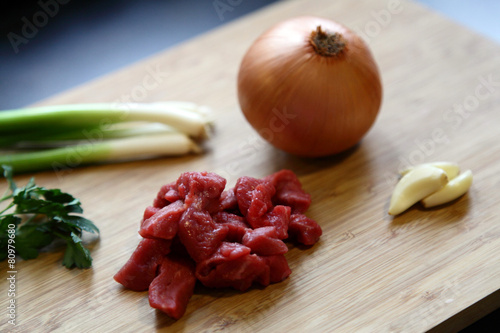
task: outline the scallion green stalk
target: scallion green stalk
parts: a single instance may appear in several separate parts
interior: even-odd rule
[[[185,134],[175,133],[150,135],[93,142],[86,142],[75,145],[58,148],[27,152],[8,154],[0,156],[0,165],[10,165],[15,173],[20,173],[51,169],[55,170],[60,169],[67,169],[99,162],[115,162],[155,157],[168,156],[175,156],[193,153],[201,153],[201,148]]]
[[[81,141],[91,141],[123,138],[156,134],[164,134],[176,132],[173,128],[159,123],[135,123],[131,122],[125,124],[121,123],[112,125],[105,129],[94,127],[57,133],[48,133],[33,135],[26,135],[8,136],[4,138],[0,138],[0,147],[7,147],[19,149],[49,148],[59,147]]]
[[[0,111],[0,150],[0,165],[10,165],[15,173],[61,168],[70,168],[91,163],[108,162],[187,154],[201,152],[200,147],[194,142],[207,138],[211,121],[207,108],[186,102],[158,102],[156,103],[95,103],[33,107],[16,110]]]
[[[63,128],[71,131],[94,126],[105,127],[116,123],[136,121],[163,123],[194,138],[202,138],[207,136],[207,127],[208,121],[203,109],[189,108],[185,104],[177,102],[160,102],[156,103],[94,103],[67,105],[44,106],[2,111],[0,113],[0,135],[18,134],[21,130],[31,134],[49,128],[56,130]]]

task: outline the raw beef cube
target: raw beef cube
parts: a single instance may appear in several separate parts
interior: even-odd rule
[[[183,197],[187,206],[195,208],[199,210],[207,210],[210,212],[215,212],[220,210],[220,197],[226,185],[226,180],[220,176],[214,173],[202,172],[187,172],[182,174],[177,181],[177,186],[180,196]]]
[[[238,243],[232,243],[224,242],[218,250],[209,258],[197,264],[196,273],[198,280],[208,287],[219,288],[231,287],[241,291],[247,290],[251,286],[254,281],[259,282],[264,280],[264,277],[269,275],[269,266],[258,256],[254,254],[250,254],[250,248]]]
[[[264,182],[264,183],[257,185],[252,192],[252,199],[249,207],[247,211],[246,217],[250,224],[254,221],[259,219],[272,209],[273,205],[271,199],[274,193],[274,189],[269,182]]]
[[[247,231],[243,237],[242,244],[250,248],[251,248],[252,253],[265,256],[283,254],[287,252],[288,248],[282,240],[278,239],[275,227],[262,227],[255,229],[247,229]]]
[[[164,198],[170,203],[172,203],[182,199],[178,192],[176,188],[171,188],[164,196]]]
[[[177,233],[179,221],[185,209],[184,203],[180,200],[179,200],[160,209],[152,216],[142,222],[139,232],[140,235],[145,238],[151,238],[172,239]]]
[[[227,212],[222,211],[222,212],[217,213],[212,217],[215,222],[228,227],[228,233],[225,240],[228,241],[237,242],[241,243],[243,237],[246,232],[250,227],[245,221],[244,217]]]
[[[282,170],[264,178],[272,183],[276,189],[276,192],[273,198],[273,203],[276,205],[281,205],[290,206],[292,209],[292,213],[305,213],[311,204],[311,196],[303,190],[300,182],[296,175],[291,170]]]
[[[161,262],[164,256],[170,252],[170,246],[171,242],[166,240],[148,239],[143,239],[138,245],[136,249],[125,265],[113,276],[115,280],[127,288],[136,291],[142,291],[147,290],[152,280],[156,277],[157,269]]]
[[[291,273],[291,270],[288,265],[286,258],[282,255],[263,256],[261,257],[264,261],[270,268],[270,275],[269,279],[270,283],[277,283],[282,281],[288,277]]]
[[[239,210],[240,210],[241,214],[246,215],[252,199],[252,193],[257,185],[261,184],[261,180],[255,178],[243,176],[238,179],[234,188],[234,192],[237,200]]]
[[[280,239],[284,239],[288,238],[288,226],[290,221],[291,207],[278,205],[274,207],[272,211],[264,215],[262,219],[258,221],[254,221],[252,227],[256,229],[261,227],[270,226],[274,227],[276,229],[277,237]]]
[[[197,209],[189,207],[185,212],[181,218],[179,225],[178,235],[181,242],[185,247],[190,256],[197,262],[199,262],[207,258],[215,252],[225,238],[228,232],[228,227],[221,224],[215,223],[209,213],[205,211],[198,211]]]
[[[272,209],[273,205],[271,199],[275,192],[274,187],[269,182],[249,177],[239,177],[235,186],[235,192],[240,212],[248,219],[250,224],[252,224],[251,220],[259,219],[262,216],[267,212]]]
[[[222,192],[221,194],[220,201],[220,210],[223,211],[238,211],[238,202],[233,188]]]
[[[154,199],[153,206],[157,208],[162,208],[171,203],[180,199],[176,189],[176,182],[171,182],[173,183],[166,184],[162,186],[157,194],[156,198]]]
[[[291,216],[288,230],[290,237],[295,238],[299,242],[305,245],[312,245],[317,242],[322,234],[322,230],[315,220],[309,218],[302,214],[292,214]]]
[[[175,319],[181,318],[184,314],[190,299],[193,293],[196,281],[195,272],[195,265],[193,261],[188,258],[180,258],[167,256],[163,258],[158,275],[151,283],[149,287],[149,303],[151,307],[158,309],[164,312],[169,316]]]
[[[152,216],[162,208],[160,208],[152,206],[147,206],[145,210],[143,216],[142,222],[141,223]]]

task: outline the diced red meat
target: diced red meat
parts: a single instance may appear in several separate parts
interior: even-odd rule
[[[223,211],[217,213],[213,216],[213,220],[217,223],[227,226],[228,232],[225,240],[228,241],[241,243],[244,235],[250,226],[246,223],[244,218],[238,215],[233,214],[228,212]]]
[[[242,244],[250,248],[253,253],[264,256],[268,256],[272,255],[283,254],[287,252],[288,248],[284,242],[278,238],[275,227],[262,227],[255,229],[248,229],[242,239]]]
[[[223,211],[237,211],[238,209],[238,203],[234,190],[234,188],[222,192],[220,199],[220,210]]]
[[[147,206],[144,212],[142,221],[144,221],[152,216],[162,208],[160,208],[152,206]]]
[[[286,258],[281,254],[278,255],[266,256],[261,257],[270,268],[269,272],[270,274],[269,279],[270,283],[277,283],[282,281],[288,277],[291,273],[291,270],[288,265]]]
[[[219,248],[218,248],[216,253],[213,256],[212,261],[214,261],[214,258],[219,258],[223,257],[230,260],[236,259],[249,254],[251,253],[251,249],[238,243],[230,242],[223,242]]]
[[[276,192],[273,198],[273,203],[276,205],[283,205],[291,207],[293,213],[304,213],[309,207],[311,203],[311,196],[303,190],[300,182],[296,175],[291,170],[282,170],[263,178],[266,180],[270,181],[276,189]]]
[[[283,239],[288,238],[288,227],[290,219],[291,211],[291,207],[279,205],[274,207],[273,211],[266,215],[265,221],[266,225],[275,227],[278,238]]]
[[[235,194],[240,212],[245,216],[250,205],[252,198],[252,193],[256,186],[263,182],[258,179],[250,177],[243,176],[238,179],[234,188],[234,194]]]
[[[259,218],[271,209],[273,206],[271,199],[275,192],[275,190],[271,183],[258,179],[250,177],[239,177],[235,186],[235,193],[239,208],[242,214],[248,218],[251,225],[253,223],[249,220],[254,220]]]
[[[184,314],[197,279],[207,287],[222,288],[230,287],[243,291],[255,283],[265,286],[282,281],[292,273],[283,254],[289,249],[283,240],[294,240],[307,245],[316,243],[322,232],[320,226],[313,220],[303,215],[310,205],[311,198],[302,188],[298,178],[290,170],[282,170],[262,179],[243,177],[238,179],[234,188],[225,191],[226,180],[216,174],[204,172],[187,172],[182,174],[176,182],[162,186],[151,206],[145,209],[139,233],[144,237],[128,261],[114,277],[116,281],[133,290],[141,291],[149,288],[149,304],[177,320]]]
[[[290,207],[284,206],[279,205],[274,207],[272,211],[266,214],[260,219],[253,222],[252,226],[254,229],[262,227],[270,226],[275,227],[278,239],[284,239],[288,238],[288,227],[290,219],[291,211]]]
[[[142,291],[147,290],[150,284],[156,276],[158,266],[159,266],[164,256],[170,252],[170,246],[171,242],[166,240],[147,239],[143,239],[138,245],[136,249],[125,265],[113,276],[115,280],[127,288],[136,291]]]
[[[182,199],[179,194],[177,190],[178,189],[172,188],[164,195],[164,198],[170,203],[172,203],[178,200],[180,200]]]
[[[207,210],[210,212],[214,212],[220,210],[220,197],[226,185],[226,180],[220,176],[214,173],[202,172],[188,172],[181,174],[177,182],[177,186],[180,196],[184,198],[184,201],[187,206],[195,208],[199,210]]]
[[[252,199],[246,215],[248,221],[251,225],[255,221],[260,219],[268,212],[273,208],[272,197],[275,191],[273,186],[268,182],[264,182],[256,186],[252,193]]]
[[[302,214],[292,214],[290,220],[288,231],[291,238],[295,238],[299,242],[305,245],[312,245],[316,243],[319,239],[322,234],[322,230],[315,220],[309,218]]]
[[[177,233],[179,221],[185,209],[184,203],[180,200],[179,200],[160,209],[152,216],[142,222],[139,232],[140,235],[145,238],[150,238],[173,239]]]
[[[198,264],[196,270],[196,276],[205,286],[215,288],[221,288],[230,287],[242,291],[246,290],[251,286],[254,281],[262,281],[262,276],[269,275],[269,267],[262,258],[254,254],[250,254],[250,248],[238,243],[232,243],[224,242],[218,250],[212,256]]]
[[[157,208],[162,208],[171,203],[180,199],[176,189],[177,188],[176,183],[177,182],[171,182],[173,183],[166,184],[162,186],[157,194],[156,198],[154,199],[153,206]]]
[[[195,272],[195,265],[193,261],[188,258],[181,258],[168,256],[163,258],[159,271],[159,275],[152,281],[149,287],[149,303],[151,307],[161,310],[174,319],[179,319],[184,315],[189,301],[193,293],[196,281]]]
[[[213,215],[213,219],[218,223],[229,223],[241,226],[245,228],[251,227],[246,223],[246,222],[244,217],[237,215],[236,214],[224,211],[222,211]]]
[[[213,253],[215,252],[225,238],[228,232],[228,227],[224,225],[215,223],[209,213],[205,211],[200,211],[194,208],[189,207],[184,213],[179,222],[179,228],[178,233],[180,240],[185,247],[191,257],[197,262],[199,262],[207,258]]]

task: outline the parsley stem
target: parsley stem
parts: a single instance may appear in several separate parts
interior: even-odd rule
[[[13,195],[9,194],[6,193],[1,199],[0,197],[0,202],[6,201],[7,200],[13,197],[11,196]]]
[[[15,205],[16,204],[12,203],[10,204],[6,207],[6,208],[1,211],[0,210],[0,215],[15,215],[13,214],[2,214],[7,211]],[[5,201],[3,199],[3,197],[1,201]]]

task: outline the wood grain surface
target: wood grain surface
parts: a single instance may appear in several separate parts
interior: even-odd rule
[[[215,114],[215,130],[202,155],[75,168],[58,172],[50,171],[15,177],[21,185],[34,175],[37,183],[46,187],[58,187],[80,198],[87,216],[101,228],[101,238],[92,244],[93,268],[88,270],[69,270],[61,266],[62,252],[46,252],[34,261],[17,260],[16,291],[17,326],[7,324],[7,280],[0,280],[2,306],[1,331],[22,332],[144,332],[156,330],[174,332],[421,332],[434,328],[444,331],[454,331],[500,306],[500,205],[500,139],[500,46],[412,2],[391,0],[341,1],[318,0],[314,1],[283,1],[100,79],[42,102],[48,104],[93,102],[185,100],[211,106]],[[307,215],[319,221],[324,232],[320,241],[309,250],[292,246],[286,255],[293,274],[283,282],[243,293],[230,290],[212,290],[198,286],[182,319],[175,321],[149,307],[147,293],[124,290],[111,278],[127,260],[139,241],[138,228],[143,209],[151,203],[161,185],[174,180],[184,171],[212,171],[224,176],[231,186],[242,175],[262,177],[283,168],[295,171],[314,201]],[[236,77],[240,60],[254,39],[273,24],[290,17],[306,14],[318,15],[339,21],[359,32],[368,42],[380,67],[384,86],[384,98],[381,112],[373,128],[357,147],[341,155],[319,159],[300,159],[276,150],[260,139],[243,118],[236,98]],[[440,208],[425,210],[417,206],[394,219],[387,214],[390,196],[396,182],[398,169],[405,165],[438,160],[452,161],[474,172],[474,183],[468,195]],[[5,260],[0,266],[5,277],[8,270]],[[2,181],[0,191],[7,189]]]

